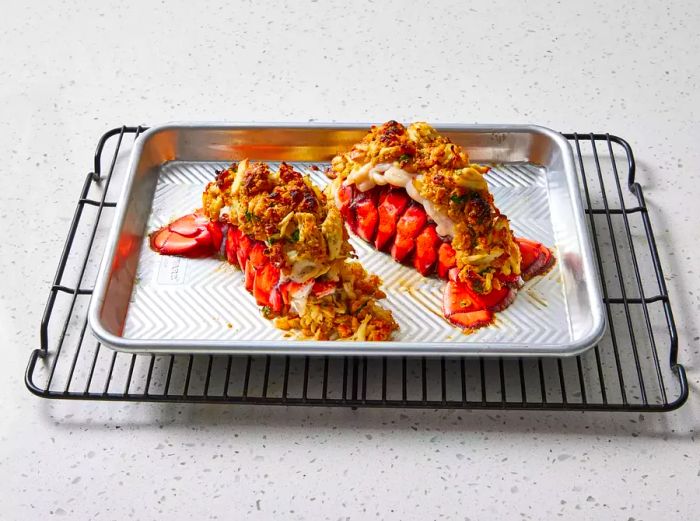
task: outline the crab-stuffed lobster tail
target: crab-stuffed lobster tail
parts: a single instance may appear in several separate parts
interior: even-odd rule
[[[388,253],[398,262],[412,266],[424,276],[434,275],[447,280],[443,301],[443,313],[449,321],[465,329],[472,330],[492,323],[495,312],[503,310],[512,303],[522,282],[548,271],[556,260],[547,247],[538,242],[513,237],[507,218],[495,206],[485,178],[488,167],[470,163],[467,153],[425,123],[415,123],[407,127],[393,121],[372,128],[365,138],[347,153],[335,157],[328,173],[334,180],[330,187],[332,197],[351,231],[377,249]]]
[[[385,296],[379,288],[381,282],[378,277],[368,274],[359,263],[349,261],[352,251],[339,211],[309,180],[283,162],[278,172],[272,172],[266,164],[243,161],[218,173],[216,180],[208,185],[203,195],[203,208],[180,218],[152,233],[150,237],[151,248],[162,254],[189,257],[221,257],[243,271],[245,288],[254,298],[267,318],[274,318],[277,327],[298,330],[306,336],[322,340],[341,338],[360,340],[386,340],[398,327],[390,312],[381,307],[377,302]]]

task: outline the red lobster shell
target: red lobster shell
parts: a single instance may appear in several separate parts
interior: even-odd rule
[[[513,302],[518,285],[518,276],[497,276],[499,283],[487,294],[478,293],[468,284],[457,279],[455,252],[449,240],[438,236],[436,226],[428,217],[422,206],[411,199],[403,188],[387,186],[377,186],[365,192],[360,191],[352,184],[342,184],[337,195],[341,214],[352,231],[380,251],[388,252],[398,262],[411,265],[424,276],[435,274],[441,278],[448,279],[443,298],[443,313],[450,322],[467,329],[475,329],[493,322],[493,312],[503,310]],[[548,271],[554,263],[555,259],[550,250],[540,243],[526,239],[514,238],[521,252],[521,277],[526,280]]]
[[[235,226],[209,220],[200,209],[157,230],[150,235],[150,245],[153,250],[164,255],[174,255],[191,258],[212,257],[218,255],[222,250],[228,262],[241,268],[244,273],[245,287],[254,297],[258,305],[268,308],[270,313],[274,315],[284,314],[289,308],[293,297],[299,292],[309,291],[320,298],[335,292],[336,284],[329,281],[310,281],[303,283],[288,281],[282,282],[280,270],[271,263],[265,243],[256,240],[244,234]]]

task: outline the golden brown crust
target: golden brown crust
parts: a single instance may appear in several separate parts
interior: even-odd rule
[[[273,262],[284,270],[289,271],[293,263],[299,260],[308,260],[326,270],[334,260],[346,257],[351,251],[342,226],[331,226],[326,223],[336,220],[337,209],[328,203],[326,197],[305,177],[285,163],[281,164],[278,172],[273,172],[267,164],[244,160],[219,173],[216,179],[208,185],[203,195],[203,204],[206,215],[213,220],[223,219],[237,226],[245,234],[268,245]],[[347,246],[338,248],[339,243]]]

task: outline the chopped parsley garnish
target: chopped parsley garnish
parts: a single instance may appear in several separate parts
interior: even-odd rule
[[[294,242],[298,242],[300,237],[300,233],[299,229],[297,229],[293,231],[291,235],[291,240]]]
[[[456,204],[462,204],[467,201],[467,196],[465,195],[452,195],[450,199]]]
[[[262,314],[267,318],[271,315],[272,311],[270,307],[268,306],[263,306],[262,309]]]
[[[247,222],[255,221],[259,221],[260,219],[258,216],[248,211],[246,211],[245,214],[245,218]]]
[[[399,158],[399,162],[403,163],[411,160],[411,155],[407,154],[402,154]]]

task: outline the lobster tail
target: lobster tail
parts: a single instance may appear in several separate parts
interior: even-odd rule
[[[380,251],[388,252],[398,262],[412,266],[425,277],[433,274],[448,280],[443,297],[443,312],[448,321],[464,329],[472,330],[490,324],[494,318],[494,313],[507,308],[514,300],[521,281],[543,274],[553,266],[555,259],[550,250],[540,243],[526,239],[514,238],[519,250],[521,259],[520,274],[495,275],[496,281],[488,293],[480,293],[475,290],[472,282],[460,280],[457,273],[456,253],[449,238],[441,237],[437,232],[437,226],[429,217],[424,207],[410,197],[405,189],[396,187],[376,186],[364,192],[351,184],[342,183],[339,188],[336,200],[340,206],[340,211],[351,231]]]
[[[207,185],[202,196],[203,208],[180,218],[152,233],[150,237],[150,247],[159,254],[189,257],[220,257],[243,270],[244,286],[262,309],[265,318],[275,318],[275,325],[284,330],[295,329],[307,336],[322,340],[341,338],[367,341],[388,339],[398,327],[390,311],[380,306],[378,302],[386,296],[380,289],[381,279],[370,274],[357,262],[349,261],[352,252],[343,223],[343,216],[354,232],[367,240],[374,239],[379,221],[379,192],[361,194],[351,186],[344,186],[335,196],[337,205],[329,204],[327,197],[304,176],[284,162],[275,173],[268,164],[244,160],[216,173],[216,178]]]

